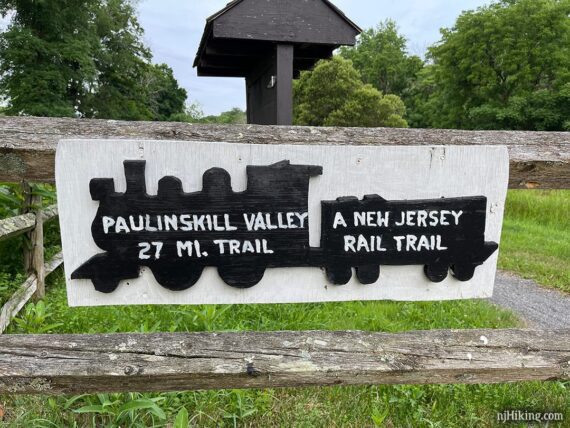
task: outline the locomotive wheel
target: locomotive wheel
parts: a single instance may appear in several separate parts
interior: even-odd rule
[[[463,282],[468,281],[472,279],[474,275],[476,266],[468,264],[458,264],[451,267],[453,275],[456,279]]]
[[[350,266],[349,267],[336,265],[337,266],[327,266],[325,270],[326,270],[326,274],[329,281],[330,282],[335,285],[344,285],[348,283],[352,277],[352,270]]]
[[[95,289],[100,292],[108,294],[113,292],[119,287],[120,280],[116,279],[106,278],[93,278],[92,281]]]
[[[435,283],[439,283],[443,281],[447,278],[449,270],[449,266],[442,264],[432,264],[424,266],[424,273],[431,281]]]
[[[250,288],[258,284],[263,278],[266,268],[265,266],[260,266],[251,265],[247,266],[226,266],[218,267],[218,273],[222,279],[226,284],[235,288],[245,289]]]
[[[191,288],[198,281],[202,274],[203,270],[203,266],[191,265],[183,265],[179,266],[176,266],[172,268],[160,267],[152,267],[151,270],[157,282],[163,287],[173,291],[182,291]]]
[[[378,281],[380,274],[380,267],[377,265],[366,265],[364,266],[358,266],[356,269],[356,274],[358,279],[360,283],[365,284],[363,285],[373,284]]]

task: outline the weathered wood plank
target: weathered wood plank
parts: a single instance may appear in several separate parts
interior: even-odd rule
[[[243,125],[201,125],[167,122],[129,122],[60,118],[0,117],[0,181],[19,181],[24,179],[50,182],[54,180],[54,158],[57,141],[62,138],[126,138],[219,141],[264,144],[309,144],[404,145],[504,145],[508,147],[511,161],[510,188],[570,188],[570,132],[470,131],[422,129],[287,127]]]
[[[24,268],[29,275],[35,275],[36,281],[36,289],[33,296],[35,300],[40,300],[44,298],[45,294],[45,276],[43,226],[44,221],[42,208],[43,202],[42,196],[33,194],[31,186],[25,181],[23,185],[26,197],[24,203],[24,212],[31,212],[35,214],[35,226],[28,234],[28,239],[27,244],[24,248]]]
[[[40,209],[36,213],[36,227],[30,232],[31,256],[28,268],[28,272],[35,274],[37,281],[36,290],[33,296],[35,301],[45,298],[45,279],[46,275],[44,257],[44,252],[43,213]]]
[[[491,296],[495,277],[496,253],[476,269],[475,275],[469,281],[461,281],[449,274],[442,277],[440,282],[430,282],[423,272],[423,266],[429,259],[409,259],[407,267],[382,266],[382,275],[365,288],[350,268],[363,259],[333,258],[340,276],[349,274],[343,287],[331,287],[326,274],[315,266],[331,268],[321,254],[334,254],[330,247],[332,241],[320,233],[333,230],[333,218],[326,214],[307,216],[309,229],[316,231],[311,239],[307,229],[277,230],[275,235],[251,233],[243,222],[243,213],[273,210],[269,216],[278,224],[275,212],[286,209],[303,212],[341,196],[377,193],[388,199],[397,194],[397,200],[433,200],[428,211],[458,209],[457,201],[442,202],[441,196],[481,195],[487,198],[486,205],[498,207],[485,218],[485,240],[499,243],[508,176],[508,155],[504,147],[488,146],[481,147],[461,146],[434,149],[429,147],[371,147],[331,146],[325,150],[318,146],[267,146],[261,145],[165,142],[65,140],[57,150],[57,181],[61,212],[61,237],[66,263],[75,278],[68,278],[68,302],[71,306],[133,304],[199,304],[290,303],[350,300],[436,300],[486,298]],[[263,190],[261,185],[255,185],[256,201],[262,194],[268,197],[256,208],[248,202],[247,191],[236,196],[244,207],[236,208],[220,200],[212,200],[207,207],[210,215],[229,213],[229,223],[234,224],[241,240],[267,239],[267,247],[278,256],[275,262],[258,255],[242,254],[243,266],[258,266],[261,274],[252,286],[237,293],[210,269],[203,273],[186,265],[179,281],[185,284],[191,272],[196,272],[195,285],[185,291],[174,293],[162,286],[157,278],[174,277],[177,264],[166,264],[163,256],[159,266],[139,259],[128,261],[121,253],[140,254],[139,240],[132,233],[119,245],[130,245],[134,250],[118,251],[118,243],[106,262],[91,265],[94,252],[90,233],[93,224],[101,224],[102,215],[117,218],[126,206],[119,198],[106,200],[100,195],[101,204],[84,204],[91,179],[102,176],[97,172],[102,165],[110,163],[103,176],[122,177],[125,173],[123,162],[109,162],[109,153],[119,160],[141,155],[147,160],[145,164],[130,164],[128,173],[131,192],[144,188],[154,195],[165,171],[174,171],[189,192],[210,186],[202,174],[214,165],[230,174],[232,189],[246,190],[251,183],[264,182],[271,176],[271,189]],[[283,185],[276,178],[291,179],[272,168],[263,172],[245,173],[251,159],[258,165],[269,165],[284,159],[295,159],[295,164],[314,165],[312,175],[323,173],[322,177],[311,181],[307,167],[290,170],[306,171],[303,186],[297,178]],[[215,239],[235,239],[234,232],[218,232],[213,235],[201,233],[201,250],[210,254],[195,264],[221,267],[226,262]],[[415,233],[394,225],[394,231],[383,235],[383,245],[395,250],[394,235]],[[396,264],[390,249],[374,260],[366,259],[374,266]],[[178,240],[190,239],[178,234],[173,242],[167,235],[155,236],[166,248],[175,248]],[[482,234],[478,239],[470,228],[470,242],[458,245],[466,250],[483,244]],[[421,232],[442,234],[445,248],[455,248],[454,238],[444,230]],[[286,204],[270,194],[283,195],[281,187],[299,186],[287,198]],[[184,197],[176,202],[187,209],[199,211],[198,202],[190,202]],[[93,233],[92,237],[102,249],[110,235]],[[396,202],[382,208],[361,207],[360,210],[401,210]],[[155,208],[144,208],[142,199],[136,206],[148,215],[155,215]],[[170,214],[166,200],[158,209],[157,214]],[[468,225],[461,223],[452,230],[460,236]],[[131,269],[137,266],[148,266],[141,275]],[[109,275],[109,259],[113,260],[114,279]],[[339,249],[344,250],[344,236],[339,236]],[[342,228],[347,235],[364,233]],[[110,293],[100,293],[104,283],[108,285]],[[448,260],[449,254],[440,251],[441,260]],[[129,274],[121,278],[119,265]],[[296,268],[273,269],[268,267],[296,266]],[[219,193],[231,195],[229,186]],[[481,202],[480,212],[485,213],[485,202]],[[100,271],[99,275],[85,274],[94,270]],[[98,276],[97,289],[91,280]],[[121,178],[114,183],[118,187],[123,183]],[[387,168],[377,168],[385,162]],[[354,216],[345,212],[346,219]],[[239,274],[232,281],[239,281]]]
[[[0,333],[4,332],[12,320],[29,300],[36,290],[37,286],[37,280],[35,275],[30,275],[27,279],[4,305],[0,311]]]
[[[55,219],[58,217],[58,209],[57,205],[54,204],[43,209],[43,222],[45,223]]]
[[[32,230],[35,226],[36,222],[36,217],[34,213],[30,212],[30,213],[25,214],[0,220],[0,241],[8,239],[22,234]],[[58,217],[58,210],[56,204],[43,209],[43,222],[45,223]]]
[[[5,304],[0,311],[0,334],[4,332],[12,320],[35,293],[37,289],[37,279],[34,273],[27,278],[27,279]],[[63,263],[63,254],[60,252],[51,259],[44,267],[45,276],[49,275]]]
[[[25,214],[0,220],[0,241],[8,239],[14,237],[32,230],[35,226],[36,221],[36,217],[34,213]]]
[[[570,379],[570,330],[546,331],[516,330],[436,330],[396,334],[340,331],[275,332],[265,333],[254,332],[234,333],[77,335],[0,335],[0,393],[63,393],[129,391],[159,391],[200,389],[293,387],[319,385],[490,383],[521,381]]]
[[[63,254],[64,253],[60,252],[54,256],[45,264],[45,268],[46,276],[48,275],[57,269],[63,262]]]

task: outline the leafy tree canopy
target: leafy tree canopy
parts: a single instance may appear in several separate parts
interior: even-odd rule
[[[415,79],[417,74],[423,68],[423,61],[420,57],[407,54],[407,39],[399,34],[396,23],[391,20],[387,20],[373,29],[368,29],[361,34],[355,47],[341,47],[341,56],[352,61],[354,66],[360,73],[363,81],[372,85],[383,93],[397,95],[404,98],[408,88]]]
[[[442,41],[430,49],[429,56],[434,64],[422,72],[421,79],[413,89],[414,93],[412,107],[415,125],[446,128],[486,129],[553,130],[570,130],[570,0],[502,0],[489,6],[461,14],[453,28],[442,30]]]
[[[219,115],[213,115],[202,117],[200,121],[202,123],[207,123],[230,124],[243,124],[247,123],[246,112],[239,108],[235,107],[229,111],[223,112]]]
[[[180,88],[169,67],[165,65],[153,65],[151,53],[142,42],[143,31],[138,22],[134,5],[130,0],[43,0],[39,1],[19,0],[0,0],[0,13],[4,16],[12,14],[12,23],[0,37],[0,89],[8,101],[7,114],[20,114],[44,116],[75,116],[135,120],[165,120],[175,113],[183,111],[187,92]]]
[[[217,115],[211,115],[205,116],[200,105],[197,103],[193,103],[186,106],[184,113],[174,115],[171,119],[175,121],[193,123],[216,124],[243,124],[247,123],[246,112],[236,107],[230,110]]]
[[[324,126],[407,127],[407,123],[404,119],[405,107],[401,99],[395,95],[384,95],[370,84],[364,84],[359,73],[353,66],[351,61],[335,56],[332,60],[320,61],[312,71],[303,72],[294,85],[294,122],[299,125]]]

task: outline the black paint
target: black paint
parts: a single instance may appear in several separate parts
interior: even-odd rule
[[[486,197],[469,197],[428,200],[400,201],[387,201],[377,195],[368,195],[361,201],[356,198],[340,198],[335,201],[322,201],[322,225],[332,225],[337,212],[341,213],[345,219],[353,219],[355,212],[390,212],[390,219],[400,219],[403,211],[419,211],[438,212],[442,210],[463,211],[458,226],[395,226],[394,221],[390,221],[387,227],[378,228],[351,224],[346,228],[323,227],[321,242],[327,275],[331,282],[338,285],[346,284],[352,276],[351,267],[356,268],[356,274],[361,283],[368,284],[375,283],[379,277],[378,265],[414,265],[423,264],[426,276],[433,282],[441,282],[447,277],[450,267],[455,278],[461,281],[468,281],[473,277],[476,267],[482,264],[498,247],[498,243],[484,241],[487,201]],[[447,250],[433,251],[422,247],[422,251],[397,251],[397,244],[393,236],[420,235],[441,236],[441,243]],[[368,239],[372,236],[382,235],[382,247],[387,251],[348,253],[344,251],[344,235],[356,236],[361,235]]]
[[[205,266],[216,266],[221,277],[227,284],[240,288],[250,287],[260,282],[267,267],[307,266],[309,258],[309,228],[281,229],[252,232],[247,231],[243,214],[262,212],[308,212],[308,194],[310,177],[322,174],[322,167],[291,165],[287,160],[271,166],[247,166],[248,188],[243,192],[233,192],[229,174],[223,169],[213,168],[203,173],[203,191],[183,194],[181,181],[174,177],[165,177],[159,181],[158,195],[152,197],[146,193],[144,170],[146,161],[125,161],[127,188],[125,194],[115,192],[113,179],[92,179],[90,186],[92,198],[101,202],[92,227],[92,233],[95,243],[106,252],[95,256],[73,273],[72,278],[76,279],[85,278],[92,279],[97,290],[104,292],[113,292],[121,280],[139,277],[139,266],[149,266],[160,285],[172,290],[184,290],[195,284]],[[150,215],[229,215],[231,225],[239,229],[235,231],[176,231],[124,233],[103,233],[102,216],[137,218],[139,214]],[[221,255],[214,241],[219,239],[252,240],[267,240],[274,254]],[[195,241],[200,241],[201,252],[209,253],[207,257],[178,258],[176,241]],[[160,259],[139,260],[140,242],[164,242]]]
[[[321,166],[292,165],[287,160],[268,166],[247,166],[248,187],[244,192],[233,192],[229,175],[224,169],[212,168],[204,173],[202,191],[184,194],[181,181],[174,177],[164,177],[159,181],[157,196],[147,195],[145,183],[145,161],[126,161],[124,165],[127,185],[126,193],[116,193],[113,179],[92,179],[90,185],[91,199],[101,202],[92,226],[92,235],[95,242],[105,252],[96,255],[72,273],[72,279],[91,279],[97,291],[108,293],[114,291],[122,280],[138,278],[141,267],[148,266],[161,286],[175,291],[186,289],[197,283],[205,266],[216,266],[222,280],[232,287],[248,288],[258,284],[267,268],[296,267],[324,267],[329,282],[339,285],[346,284],[352,276],[353,267],[361,284],[377,283],[381,265],[423,265],[426,276],[433,282],[444,281],[450,269],[457,280],[466,281],[472,278],[476,267],[482,264],[498,247],[497,243],[484,241],[487,202],[485,197],[470,197],[446,199],[406,201],[387,201],[377,195],[370,195],[361,200],[350,196],[322,202],[321,248],[310,248],[308,222],[309,179],[323,173]],[[151,227],[157,227],[156,216],[174,216],[180,221],[182,215],[211,216],[213,228],[215,215],[218,227],[224,229],[227,222],[237,230],[179,230],[167,230],[162,217],[163,231],[139,230],[128,233],[113,226],[105,233],[103,223],[104,217],[127,219],[127,226],[139,228],[145,224],[138,221],[140,215],[149,216]],[[447,209],[447,225],[426,227],[394,224],[403,212],[421,210],[435,214]],[[419,251],[398,251],[394,236],[418,235],[441,236],[440,249],[422,247]],[[214,240],[265,241],[271,253],[251,253],[251,246],[245,254],[229,254],[227,245],[223,255]],[[268,213],[273,227],[278,225],[278,213],[283,213],[281,225],[298,227],[251,231],[247,230],[244,214]],[[381,234],[383,251],[365,251],[365,247],[354,253],[345,251],[345,236],[361,236],[364,241]],[[354,212],[389,212],[392,220],[382,226],[354,225]],[[188,257],[184,247],[179,255],[177,241],[199,241],[201,257]],[[154,258],[156,247],[151,244],[150,250],[143,254],[151,258],[141,259],[141,243],[163,243],[159,259]],[[346,223],[333,228],[337,213],[341,214]],[[452,211],[461,212],[458,224],[452,224]],[[298,213],[304,220],[294,215],[286,222],[286,213]],[[206,229],[208,224],[205,219],[197,228]]]

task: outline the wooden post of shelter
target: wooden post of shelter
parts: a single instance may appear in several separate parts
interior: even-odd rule
[[[207,23],[194,64],[199,76],[244,77],[246,81],[248,123],[267,125],[291,125],[293,120],[293,79],[299,76],[301,71],[312,68],[318,60],[331,57],[334,50],[343,45],[354,45],[361,29],[351,21],[335,6],[327,0],[234,0],[223,9],[207,19]]]

